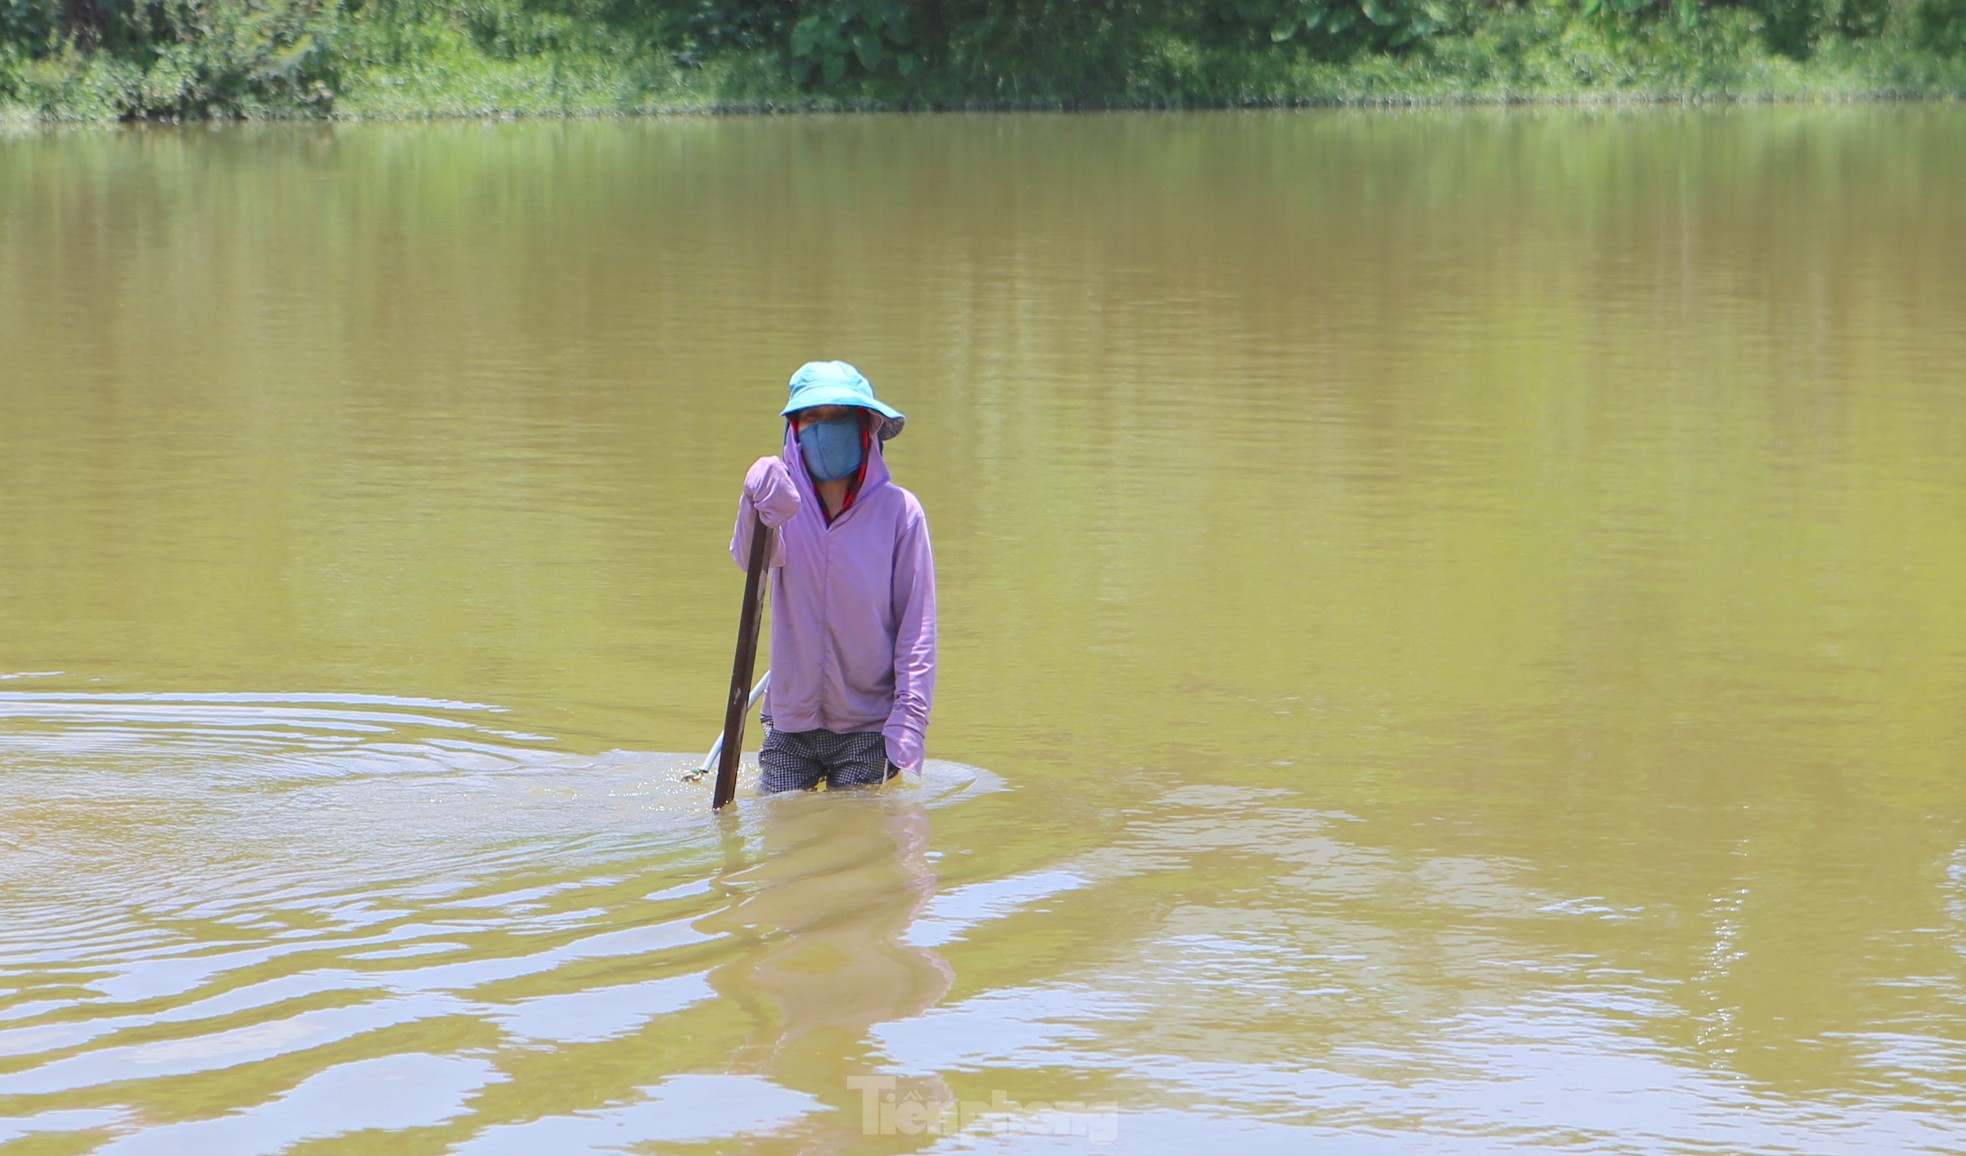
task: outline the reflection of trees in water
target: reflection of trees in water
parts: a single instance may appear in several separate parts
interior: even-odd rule
[[[908,942],[908,930],[934,893],[937,879],[928,857],[929,818],[920,801],[898,794],[842,796],[828,792],[767,799],[755,805],[762,827],[760,845],[748,855],[735,827],[726,828],[725,865],[715,884],[730,895],[729,905],[695,922],[698,931],[730,937],[739,946],[706,977],[718,994],[744,1008],[752,1026],[732,1065],[735,1071],[760,1073],[840,1110],[809,1115],[798,1126],[801,1151],[828,1150],[860,1134],[860,1095],[846,1080],[888,1067],[869,1035],[875,1025],[916,1016],[944,998],[954,973],[939,953]],[[900,1079],[901,1093],[947,1100],[947,1088],[935,1074]]]

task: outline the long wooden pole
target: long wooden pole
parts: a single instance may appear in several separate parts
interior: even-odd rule
[[[713,811],[721,809],[734,798],[740,756],[755,662],[763,599],[763,583],[772,531],[754,517],[733,669],[716,780],[713,795]]]

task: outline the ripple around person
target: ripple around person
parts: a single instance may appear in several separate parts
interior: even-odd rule
[[[438,1126],[510,1076],[483,1058],[620,1045],[726,998],[780,1008],[754,1026],[745,1056],[760,1075],[805,1039],[924,1007],[948,988],[948,967],[906,933],[933,886],[926,811],[1003,787],[989,771],[933,760],[919,782],[841,796],[741,797],[735,815],[712,816],[706,787],[680,778],[701,756],[616,750],[592,756],[553,749],[551,739],[496,726],[504,712],[481,703],[385,696],[45,692],[0,693],[0,753],[8,784],[0,810],[0,956],[8,961],[10,990],[0,997],[0,1138],[67,1132],[125,1139],[287,1143],[321,1132],[303,1109],[313,1091],[421,1065],[469,1079],[473,1087],[375,1123],[379,1127]],[[801,968],[812,953],[862,948],[900,1000],[842,1006],[811,991]],[[220,1106],[219,1115],[184,1114],[188,1101]]]
[[[6,759],[8,791],[0,806],[10,834],[0,878],[65,877],[65,887],[194,865],[209,869],[266,854],[275,875],[417,861],[453,862],[465,854],[499,855],[527,844],[555,854],[661,836],[671,849],[712,846],[707,785],[682,781],[698,755],[620,750],[587,756],[554,749],[551,738],[488,725],[500,707],[451,700],[365,695],[70,693],[0,692],[0,755]],[[936,807],[1001,787],[1001,779],[981,769],[936,759],[918,783],[885,788]]]
[[[500,712],[483,704],[385,696],[0,693],[0,748],[9,788],[0,801],[0,946],[13,990],[0,1000],[0,1116],[23,1120],[102,1083],[187,1080],[419,1020],[460,1014],[528,1035],[607,1038],[687,993],[650,990],[655,1005],[596,1026],[580,1007],[599,963],[634,959],[658,981],[680,981],[703,966],[678,956],[734,934],[703,918],[753,890],[802,910],[828,877],[868,868],[842,851],[824,819],[919,811],[1004,786],[992,773],[936,760],[920,780],[846,798],[774,798],[741,802],[734,821],[711,816],[707,785],[681,780],[695,755],[617,751],[588,756],[552,750],[549,739],[488,725]],[[501,998],[499,986],[546,974],[551,997]]]

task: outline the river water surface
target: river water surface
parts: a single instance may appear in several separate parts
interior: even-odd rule
[[[0,1150],[39,1153],[841,1152],[1912,1153],[1966,1147],[1966,112],[1943,106],[1596,112],[926,117],[62,132],[0,139]],[[924,780],[874,794],[741,799],[722,822],[681,774],[718,730],[741,579],[724,550],[745,465],[777,447],[783,381],[802,360],[852,359],[911,420],[889,461],[928,509],[939,565],[943,667]]]

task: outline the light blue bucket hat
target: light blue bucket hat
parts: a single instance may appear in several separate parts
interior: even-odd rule
[[[868,379],[849,363],[835,360],[807,362],[793,374],[789,383],[790,399],[780,415],[787,416],[807,408],[829,405],[860,407],[874,411],[884,418],[879,430],[879,438],[884,442],[898,435],[907,421],[903,414],[878,400]]]

